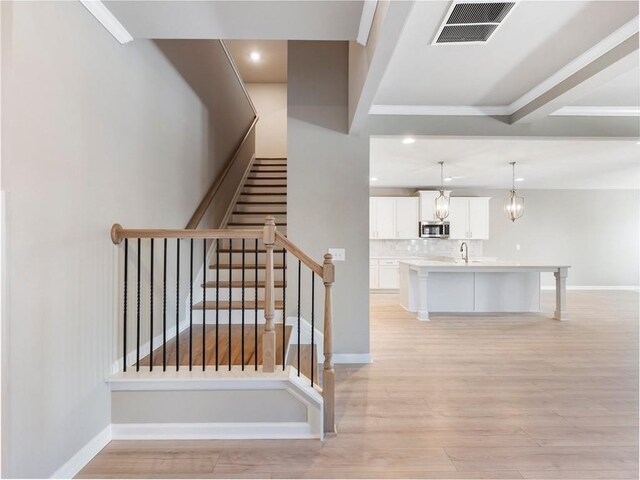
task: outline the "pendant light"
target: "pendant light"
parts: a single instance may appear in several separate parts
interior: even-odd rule
[[[509,219],[513,222],[522,216],[524,212],[524,198],[517,195],[515,188],[515,166],[516,162],[509,162],[512,167],[512,188],[509,192],[507,198],[505,202],[504,209],[505,213]]]
[[[435,214],[438,219],[442,221],[449,216],[450,204],[450,198],[444,194],[444,184],[443,169],[444,161],[439,162],[441,169],[441,187],[439,191],[439,196],[435,200]]]

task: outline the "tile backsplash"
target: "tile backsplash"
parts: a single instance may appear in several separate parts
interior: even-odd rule
[[[440,256],[459,257],[461,240],[431,239],[416,239],[412,240],[370,240],[370,257],[405,257]],[[482,240],[466,240],[468,247],[469,257],[482,257]]]

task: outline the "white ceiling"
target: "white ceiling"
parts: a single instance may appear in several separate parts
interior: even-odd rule
[[[572,105],[583,106],[640,106],[640,69],[636,68],[626,73],[619,76],[577,101]]]
[[[225,42],[234,60],[243,79],[247,83],[287,83],[287,41],[281,40],[229,40]],[[257,61],[252,60],[250,56],[251,52],[256,52],[260,54],[260,59]]]
[[[431,45],[432,40],[450,5],[450,1],[417,1],[409,16],[374,100],[374,105],[490,106],[507,106],[639,14],[636,1],[522,1],[516,5],[511,13],[486,44],[458,45]],[[614,95],[620,95],[614,88]]]
[[[254,0],[180,1],[110,1],[103,2],[111,12],[134,38],[209,39],[245,39],[250,38],[280,40],[356,40],[363,4],[363,0],[343,0],[267,1]]]
[[[371,187],[404,187],[417,188],[438,186],[440,182],[440,168],[437,162],[445,160],[445,176],[453,177],[452,182],[445,182],[446,188],[505,188],[510,186],[511,179],[510,161],[516,161],[516,176],[526,179],[516,184],[518,189],[640,189],[640,145],[634,140],[536,138],[456,137],[416,137],[416,142],[409,145],[402,144],[402,137],[372,137],[370,141],[370,175],[379,179],[371,183]]]

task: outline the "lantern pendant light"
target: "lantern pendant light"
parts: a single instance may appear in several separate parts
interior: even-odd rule
[[[438,219],[442,221],[449,216],[450,204],[450,198],[444,194],[444,184],[443,169],[444,161],[439,162],[441,169],[441,187],[439,191],[439,196],[435,200],[435,214]]]
[[[504,209],[506,216],[513,222],[522,216],[524,212],[524,198],[517,195],[515,188],[515,166],[516,162],[509,162],[512,167],[512,188],[509,192],[507,198],[505,202]]]

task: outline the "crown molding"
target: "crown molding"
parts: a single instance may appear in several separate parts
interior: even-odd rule
[[[640,116],[640,107],[634,106],[619,106],[615,107],[607,106],[566,106],[550,114],[553,116],[622,116],[627,117]]]
[[[132,41],[133,37],[112,13],[111,13],[101,0],[81,0],[82,5],[99,21],[112,36],[122,44],[128,43]]]
[[[412,115],[457,116],[495,116],[510,115],[511,113],[508,106],[444,106],[422,105],[372,105],[368,114],[377,115]]]

